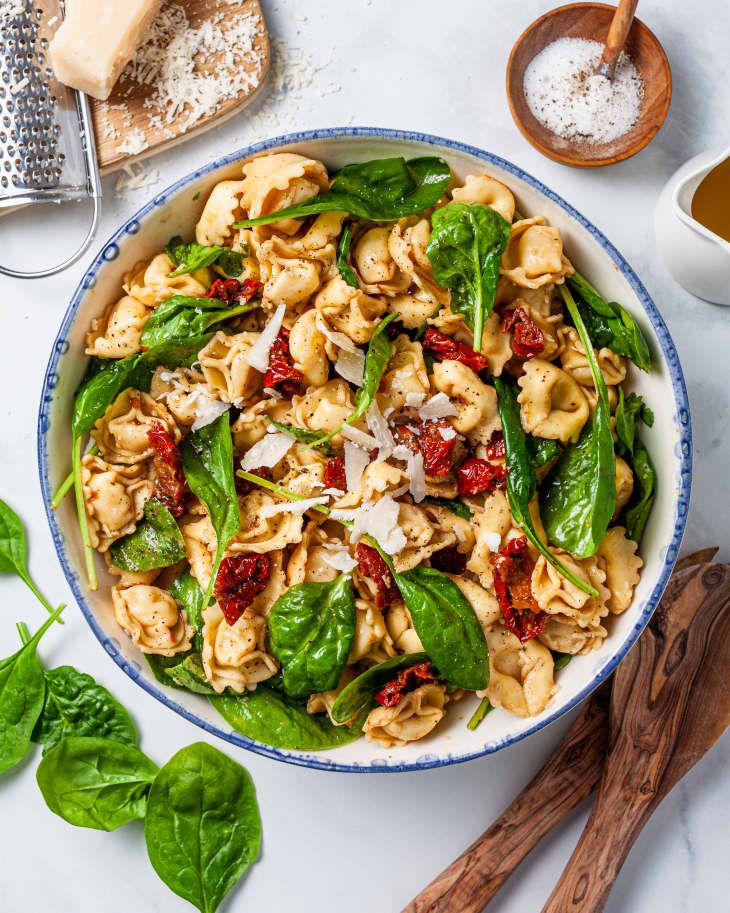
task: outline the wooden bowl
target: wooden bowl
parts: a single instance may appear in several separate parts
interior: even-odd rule
[[[644,85],[644,95],[638,121],[628,132],[609,142],[592,144],[575,142],[564,139],[545,127],[531,112],[524,94],[523,85],[525,70],[533,58],[548,45],[559,38],[576,37],[604,42],[615,11],[613,6],[601,3],[572,3],[548,12],[530,25],[518,39],[509,57],[506,76],[507,95],[513,119],[522,133],[541,153],[561,163],[578,167],[596,167],[615,163],[633,156],[647,145],[659,130],[666,116],[671,101],[672,85],[671,71],[665,52],[655,35],[638,19],[634,19],[624,49],[641,74]]]

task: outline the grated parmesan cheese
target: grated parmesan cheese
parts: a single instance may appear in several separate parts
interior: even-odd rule
[[[379,449],[378,458],[379,461],[385,460],[392,454],[395,447],[395,441],[388,425],[387,421],[382,414],[376,401],[374,399],[366,411],[366,419],[368,427],[376,441]]]
[[[137,155],[146,149],[149,144],[143,131],[138,127],[130,129],[126,132],[124,142],[118,146],[116,152],[129,155]]]
[[[230,404],[221,401],[205,393],[201,388],[195,392],[194,412],[195,418],[191,428],[193,432],[210,424],[224,413],[230,409]]]
[[[484,540],[488,547],[490,552],[495,553],[499,552],[501,545],[501,537],[499,533],[495,532],[486,532],[484,538]]]
[[[348,574],[357,567],[357,562],[350,554],[346,546],[334,543],[324,542],[323,546],[330,554],[327,559],[329,564],[336,569]]]
[[[369,451],[377,449],[379,445],[377,440],[372,436],[349,424],[345,424],[341,428],[339,432],[343,437],[352,441]]]
[[[385,494],[376,503],[366,502],[356,509],[335,509],[331,511],[332,519],[349,520],[353,524],[350,530],[350,539],[353,543],[359,541],[364,535],[372,535],[387,554],[394,555],[403,550],[407,543],[406,537],[398,524],[400,506],[391,495]]]

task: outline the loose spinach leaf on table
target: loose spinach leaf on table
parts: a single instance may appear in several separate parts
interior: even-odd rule
[[[351,726],[334,726],[326,714],[309,714],[306,709],[306,703],[259,684],[255,690],[236,696],[226,694],[209,698],[211,704],[224,718],[233,729],[250,739],[273,747],[292,750],[324,750],[353,742],[361,737],[363,719],[359,719]]]
[[[656,477],[655,471],[647,450],[641,441],[635,440],[632,458],[632,465],[635,481],[635,492],[624,513],[622,519],[626,529],[627,537],[640,544],[655,499]]]
[[[36,653],[38,644],[45,633],[65,608],[62,604],[53,612],[30,640],[11,656],[0,660],[0,772],[10,769],[23,759],[29,747],[35,727],[43,708],[46,687],[42,667]]]
[[[521,425],[520,406],[517,399],[517,390],[514,383],[502,377],[494,377],[494,385],[498,395],[498,406],[505,443],[505,462],[507,469],[506,488],[511,514],[537,551],[567,579],[589,595],[598,596],[596,590],[567,568],[550,550],[537,534],[530,511],[530,502],[537,489],[535,470],[528,445],[526,435]]]
[[[261,840],[261,821],[253,783],[246,770],[220,751],[204,743],[196,743],[180,750],[158,773],[150,791],[145,820],[145,837],[149,858],[157,874],[174,893],[193,904],[202,913],[215,913],[221,902],[259,855]]]
[[[0,499],[0,574],[14,574],[21,579],[46,609],[50,613],[55,609],[40,592],[31,577],[27,565],[27,541],[24,527],[20,518],[6,502]]]
[[[217,546],[208,591],[203,595],[200,605],[205,608],[210,597],[223,554],[230,540],[239,532],[241,523],[234,477],[233,454],[229,415],[225,413],[213,422],[188,435],[183,442],[183,470],[190,489],[205,505],[217,537]]]
[[[474,335],[474,348],[480,352],[484,326],[494,306],[499,276],[499,265],[510,235],[510,224],[491,207],[478,203],[452,202],[436,210],[432,216],[432,231],[426,250],[436,281],[451,290],[451,311],[461,314]]]
[[[578,296],[577,307],[582,317],[594,346],[598,348],[607,347],[618,354],[630,358],[641,370],[648,371],[651,366],[651,356],[647,342],[642,332],[631,315],[618,302],[607,302],[583,276],[576,272],[567,281],[570,287]]]
[[[472,515],[471,509],[464,503],[458,499],[452,499],[428,496],[424,500],[425,503],[444,508],[464,519],[471,519]]]
[[[157,766],[135,746],[104,738],[84,737],[71,737],[64,739],[44,756],[37,770],[38,785],[50,810],[73,825],[101,830],[110,831],[145,816],[148,792],[157,772]]]
[[[359,288],[358,280],[353,270],[348,261],[352,238],[352,226],[348,223],[343,229],[339,241],[337,251],[337,267],[344,281],[352,287]]]
[[[328,691],[336,687],[348,657],[355,634],[356,612],[351,580],[348,575],[342,574],[333,581],[324,583],[312,582],[293,585],[275,603],[267,617],[272,653],[281,662],[284,690],[290,697],[305,697],[312,693]]]
[[[654,422],[654,414],[644,402],[643,398],[639,394],[631,393],[625,398],[623,388],[619,387],[619,398],[615,414],[615,427],[619,445],[619,449],[622,454],[629,454],[633,453],[635,439],[640,422],[644,422],[648,427],[652,427]]]
[[[152,497],[144,504],[144,518],[133,532],[114,542],[108,551],[114,566],[130,572],[143,572],[176,564],[185,557],[185,544],[177,522],[167,507],[158,498]]]
[[[93,736],[132,745],[138,745],[137,731],[129,714],[107,689],[95,681],[92,676],[81,672],[71,666],[67,665],[44,671],[46,687],[45,702],[32,739],[42,744],[44,755],[64,739],[71,736]]]
[[[421,157],[408,160],[401,158],[388,158],[347,165],[339,171],[328,190],[311,199],[254,219],[247,219],[234,223],[235,228],[244,228],[291,218],[304,218],[314,214],[331,211],[341,211],[373,221],[393,221],[434,206],[445,192],[451,178],[450,168],[444,160],[436,157]]]
[[[226,247],[218,245],[204,246],[194,242],[188,243],[184,242],[180,236],[176,236],[167,243],[166,252],[175,269],[170,274],[169,278],[173,278],[186,273],[190,273],[207,266],[217,265],[227,277],[237,277],[242,273],[243,261],[247,257],[247,252],[238,252]]]
[[[212,326],[253,310],[258,307],[258,303],[249,302],[231,307],[223,307],[221,300],[214,298],[199,298],[175,295],[169,298],[157,306],[146,322],[140,338],[140,343],[148,348],[152,348],[172,340],[178,340],[203,335]]]
[[[540,495],[541,516],[550,541],[577,557],[582,558],[594,555],[605,535],[616,506],[616,464],[613,439],[610,424],[610,410],[607,388],[596,358],[592,342],[570,292],[562,285],[561,293],[581,339],[591,371],[597,395],[597,403],[592,416],[585,425],[577,443],[568,445],[542,484]]]
[[[397,656],[370,667],[345,686],[338,695],[331,709],[332,718],[339,723],[346,723],[357,715],[370,710],[373,703],[375,694],[401,671],[419,663],[428,661],[429,657],[425,652],[415,652]]]

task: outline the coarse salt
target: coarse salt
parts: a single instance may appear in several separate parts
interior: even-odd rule
[[[532,113],[545,127],[565,139],[585,143],[607,143],[628,132],[637,121],[640,113],[644,90],[642,77],[632,62],[623,51],[618,60],[613,81],[594,72],[602,54],[603,46],[600,42],[579,38],[561,38],[548,45],[532,59],[525,72],[523,86],[525,97]]]

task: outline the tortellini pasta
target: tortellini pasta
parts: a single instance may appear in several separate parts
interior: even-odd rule
[[[445,688],[437,684],[424,684],[409,693],[394,707],[378,707],[370,712],[363,726],[366,739],[377,742],[384,747],[402,746],[412,741],[424,738],[433,730],[444,716],[447,697]]]
[[[232,626],[227,623],[217,602],[203,611],[203,636],[202,659],[206,677],[215,691],[221,693],[227,688],[239,693],[274,676],[280,667],[274,657],[266,651],[266,619],[249,610],[245,611]]]
[[[546,225],[544,217],[539,216],[521,220],[513,225],[506,251],[503,256],[500,272],[517,285],[533,289],[550,284],[563,282],[566,276],[570,276],[575,270],[564,255],[561,235],[559,228]]]
[[[82,491],[87,513],[91,544],[101,552],[105,552],[113,542],[134,530],[144,511],[144,504],[152,496],[153,484],[148,478],[146,466],[140,464],[132,465],[119,465],[108,463],[98,455],[86,455],[82,461]]]
[[[436,390],[447,395],[457,409],[457,415],[452,420],[454,428],[459,432],[468,436],[472,442],[488,442],[494,433],[502,428],[498,412],[496,391],[493,387],[486,384],[476,375],[472,369],[458,361],[446,360],[433,366],[432,383]]]
[[[101,455],[109,462],[117,464],[132,464],[144,462],[153,455],[154,449],[148,433],[156,428],[160,428],[169,434],[173,440],[179,440],[181,435],[176,423],[165,406],[160,402],[156,401],[148,394],[129,387],[119,395],[93,429],[92,436],[99,448]]]
[[[570,374],[553,364],[535,357],[525,363],[524,373],[518,380],[521,391],[517,398],[521,408],[521,419],[524,430],[536,436],[565,442],[576,441],[589,415],[589,405],[583,390]]]
[[[467,175],[463,186],[454,189],[452,195],[453,201],[468,203],[478,203],[489,206],[496,211],[507,221],[511,223],[513,219],[515,210],[515,200],[514,196],[507,186],[487,174]]]
[[[244,182],[237,180],[222,181],[215,185],[208,198],[196,227],[196,241],[203,246],[224,245],[230,239],[233,232],[233,223],[242,217],[241,206],[241,197],[244,190]]]
[[[163,301],[175,295],[198,297],[205,295],[211,280],[209,270],[205,268],[198,270],[194,274],[186,273],[175,276],[169,275],[175,271],[166,253],[156,255],[149,263],[137,264],[133,270],[125,276],[124,289],[131,296],[149,307],[155,307]]]
[[[125,295],[107,309],[101,317],[93,320],[91,329],[87,336],[86,354],[102,358],[121,358],[135,353],[139,349],[141,335],[151,311],[149,307],[131,295]]]
[[[174,598],[165,590],[152,585],[137,584],[124,588],[116,586],[111,589],[116,620],[142,652],[170,657],[181,652],[186,652],[191,649],[192,627],[188,624],[185,611],[180,608]]]
[[[545,709],[554,691],[554,662],[549,649],[535,639],[523,643],[501,623],[496,623],[485,632],[489,651],[490,674],[488,687],[484,693],[478,692],[479,696],[486,696],[494,707],[500,707],[520,717],[534,716]]]
[[[261,387],[262,379],[260,373],[247,362],[246,356],[258,338],[259,333],[243,332],[230,336],[219,330],[199,353],[199,362],[208,387],[221,401],[229,403],[244,404],[251,400]]]

